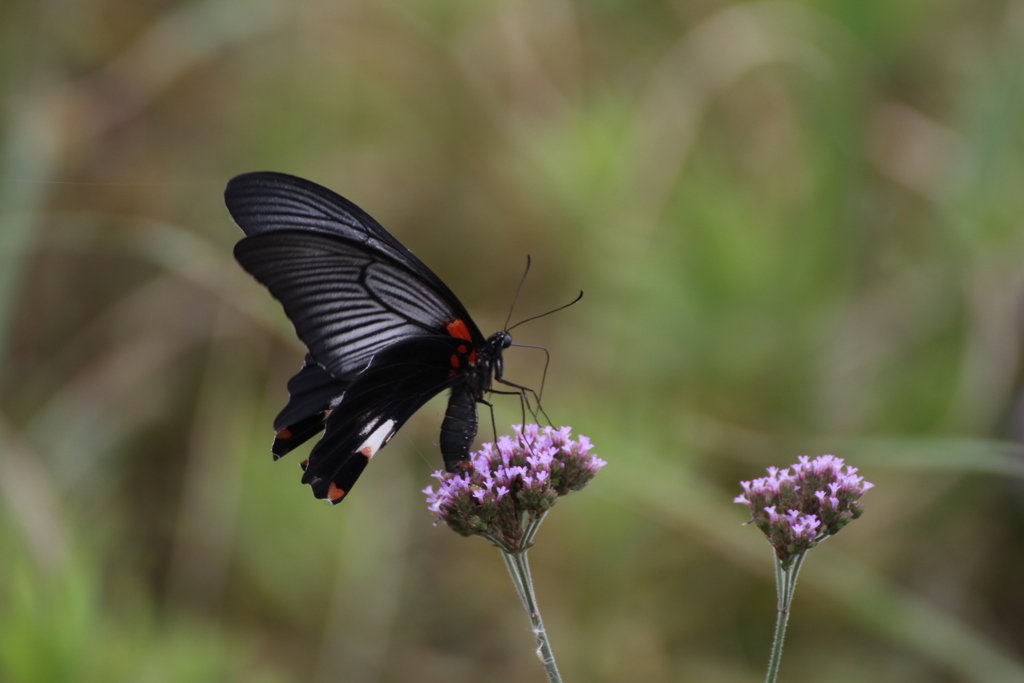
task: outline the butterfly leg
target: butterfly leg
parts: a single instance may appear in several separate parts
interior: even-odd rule
[[[533,389],[529,387],[515,383],[500,377],[495,377],[495,382],[517,389],[513,392],[492,391],[492,393],[498,393],[511,394],[515,393],[520,394],[525,404],[523,421],[525,425],[525,410],[528,410],[533,418],[539,420],[539,416],[542,415],[549,425],[553,425],[552,421],[543,408],[541,403],[539,394]],[[532,396],[537,408],[534,408],[530,403],[528,396]]]

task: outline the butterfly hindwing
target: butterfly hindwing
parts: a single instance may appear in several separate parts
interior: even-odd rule
[[[332,407],[344,393],[350,382],[338,380],[316,363],[312,356],[307,354],[303,367],[288,383],[289,402],[280,412],[273,423],[276,436],[272,449],[275,459],[285,455],[323,430],[325,421]]]
[[[423,404],[454,382],[449,360],[459,345],[459,340],[448,335],[413,339],[393,345],[375,357],[369,367],[356,378],[348,388],[343,399],[327,416],[325,434],[312,451],[306,465],[303,483],[310,484],[316,496],[337,503],[347,494],[370,459]]]
[[[331,401],[342,395],[350,382],[338,380],[320,366],[311,355],[307,354],[302,369],[288,381],[287,388],[290,398],[289,403],[279,412],[274,421],[274,431],[279,431],[313,413],[329,409]]]

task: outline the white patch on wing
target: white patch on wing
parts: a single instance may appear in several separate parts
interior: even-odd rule
[[[390,438],[393,434],[394,420],[387,420],[375,429],[357,450],[361,454],[369,460]]]

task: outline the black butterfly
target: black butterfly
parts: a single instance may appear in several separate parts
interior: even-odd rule
[[[310,181],[280,173],[258,172],[233,177],[224,192],[227,209],[246,235],[234,248],[235,259],[279,300],[308,351],[303,368],[288,382],[289,402],[273,422],[277,434],[272,449],[276,460],[325,429],[304,465],[303,483],[310,485],[315,496],[337,504],[345,497],[371,458],[424,403],[446,388],[452,391],[440,434],[440,447],[447,471],[456,472],[467,461],[478,423],[476,406],[494,381],[524,389],[502,379],[502,353],[513,341],[506,329],[485,339],[457,297],[431,270],[359,207],[335,193]]]

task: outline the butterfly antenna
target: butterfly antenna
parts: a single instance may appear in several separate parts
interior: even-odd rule
[[[527,254],[527,260],[525,269],[518,286],[503,329],[508,330],[508,326],[515,306],[518,300],[522,287],[529,272],[531,264],[531,257]]]
[[[583,296],[583,290],[579,294],[575,299],[568,303],[545,312],[522,320],[510,327],[506,326],[505,331],[507,332],[524,323],[540,318],[569,307],[581,300]]]
[[[512,346],[541,349],[546,357],[540,391],[538,392],[530,388],[500,379],[499,382],[516,388],[520,391],[532,416],[539,421],[538,414],[544,416],[551,425],[551,420],[544,410],[541,401],[550,360],[550,354],[547,349],[541,346],[518,344],[513,343]],[[510,327],[506,324],[505,331],[507,332],[522,324],[545,316],[569,307],[580,301],[584,295],[582,289],[577,297],[568,303],[545,312],[522,320]],[[536,411],[530,406],[526,392],[532,395],[536,403]],[[529,259],[528,257],[527,272],[529,268]]]

